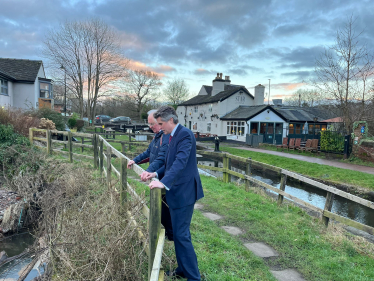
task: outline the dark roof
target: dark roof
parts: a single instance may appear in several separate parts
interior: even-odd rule
[[[36,80],[41,64],[42,66],[42,61],[29,60],[23,59],[18,59],[0,58],[0,73],[5,75],[12,79],[18,81],[33,82]]]
[[[210,89],[210,94],[206,95],[198,95],[178,105],[182,106],[195,105],[210,103],[214,103],[220,101],[222,101],[228,98],[234,94],[242,90],[253,99],[254,99],[253,95],[243,86],[240,86],[236,87],[232,86],[233,87],[228,87],[228,89],[220,92],[212,97],[211,93],[212,89]],[[213,88],[209,86],[204,86],[207,91],[207,87]]]
[[[256,106],[240,106],[234,110],[228,113],[224,116],[219,119],[224,120],[248,120],[262,112],[268,109],[272,110],[276,114],[281,118],[286,121],[299,121],[306,122],[304,121],[313,122],[315,117],[317,117],[317,122],[321,122],[326,119],[329,114],[331,119],[331,112],[322,108],[318,107],[298,107],[284,106],[262,105]]]
[[[208,95],[211,95],[212,89],[214,87],[210,86],[204,85],[204,87]]]

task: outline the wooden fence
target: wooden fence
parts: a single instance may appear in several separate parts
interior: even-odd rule
[[[231,175],[232,175],[245,180],[245,187],[248,192],[251,182],[270,190],[278,194],[278,205],[282,204],[284,196],[301,205],[306,207],[321,214],[322,219],[326,226],[328,225],[330,219],[333,219],[344,224],[364,231],[371,234],[374,234],[374,228],[372,227],[338,215],[331,212],[334,196],[334,194],[374,210],[374,202],[369,201],[367,200],[324,184],[287,170],[250,159],[225,153],[221,153],[202,151],[197,151],[198,154],[208,156],[212,156],[216,158],[222,158],[223,168],[207,166],[205,165],[198,165],[199,168],[223,172],[223,182],[231,182]],[[319,208],[292,195],[285,192],[286,183],[288,176],[315,187],[327,191],[326,200],[324,209]],[[281,175],[281,181],[279,189],[254,178],[250,176],[252,163],[266,169],[271,170]],[[231,160],[235,160],[244,164],[245,166],[245,175],[231,170]]]
[[[106,183],[109,188],[114,188],[119,195],[122,206],[127,209],[127,193],[142,203],[142,214],[148,219],[148,228],[149,240],[145,241],[145,236],[138,228],[138,235],[143,241],[149,261],[148,266],[148,280],[153,281],[164,280],[164,272],[161,267],[161,262],[165,238],[165,230],[161,228],[161,189],[156,188],[150,191],[150,206],[149,208],[127,181],[127,163],[130,159],[116,149],[110,144],[102,136],[95,134],[76,133],[61,131],[30,128],[29,133],[29,137],[31,144],[36,140],[46,143],[45,148],[48,154],[57,153],[67,154],[70,162],[73,162],[73,156],[83,157],[93,161],[94,168],[99,169],[100,173],[106,177]],[[73,146],[77,147],[93,149],[93,156],[75,153],[73,151]],[[68,137],[68,141],[61,141],[52,139],[52,133],[61,134]],[[89,139],[92,144],[85,144],[72,141],[73,137],[77,137]],[[112,163],[112,154],[121,160],[119,170],[116,169]],[[119,190],[112,186],[112,176],[118,176],[120,186]],[[55,143],[67,146],[68,151],[62,151],[52,147]],[[114,141],[122,144],[122,150],[124,150],[124,145],[128,144],[131,150],[131,144],[139,144],[139,142],[123,141]],[[144,171],[140,166],[133,164],[133,170],[139,175]],[[137,223],[132,216],[130,212],[126,210],[127,215],[134,227],[137,227]],[[46,137],[34,136],[34,132],[45,135]]]

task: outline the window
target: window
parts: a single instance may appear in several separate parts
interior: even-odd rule
[[[52,85],[49,83],[44,82],[40,82],[40,98],[46,98],[51,99],[52,97]]]
[[[296,125],[295,129],[296,127],[295,132],[295,134],[301,134],[302,132],[302,128],[301,124],[294,124]]]
[[[265,134],[266,130],[266,123],[260,123],[260,134]]]
[[[233,135],[244,136],[245,132],[245,122],[237,122],[231,121],[233,122],[227,122],[227,134],[230,135],[230,134]]]
[[[283,132],[282,133],[283,129],[283,124],[281,123],[276,123],[275,126],[275,134],[282,134]]]
[[[193,130],[197,130],[197,123],[194,123],[193,126]]]
[[[197,113],[198,111],[198,106],[194,106],[194,112]]]
[[[250,129],[250,133],[253,134],[257,134],[258,132],[258,122],[251,122]]]
[[[267,134],[273,134],[274,132],[274,124],[272,123],[268,123]]]
[[[294,134],[294,124],[289,124],[289,134]]]
[[[0,79],[1,83],[1,94],[4,95],[8,95],[8,81],[3,79]]]
[[[208,111],[211,112],[212,112],[212,108],[213,104],[209,104],[209,108]]]
[[[211,123],[207,123],[207,132],[211,132]]]

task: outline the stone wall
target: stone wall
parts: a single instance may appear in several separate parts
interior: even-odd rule
[[[363,140],[357,151],[356,156],[362,160],[369,161],[374,163],[374,141],[368,140]]]

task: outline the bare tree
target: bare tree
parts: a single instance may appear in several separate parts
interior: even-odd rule
[[[174,105],[177,105],[188,99],[189,95],[189,90],[184,80],[180,78],[175,78],[172,80],[167,82],[166,87],[164,91],[164,93],[168,101]]]
[[[158,98],[159,94],[159,89],[162,84],[157,74],[150,71],[140,70],[131,70],[129,72],[125,82],[126,82],[126,88],[127,94],[134,103],[139,119],[143,119],[141,117],[145,107],[149,102],[154,101]]]
[[[360,37],[363,32],[356,32],[355,18],[350,17],[344,27],[337,31],[335,44],[325,49],[325,51],[316,62],[315,73],[316,71],[316,78],[313,84],[319,91],[327,97],[333,98],[339,105],[339,109],[345,124],[345,128],[350,131],[354,122],[362,118],[367,110],[367,105],[366,101],[372,98],[373,93],[370,88],[372,85],[372,77],[374,70],[373,56],[368,51],[365,45],[360,42]]]
[[[322,103],[323,103],[323,98],[321,94],[318,91],[314,90],[309,90],[299,89],[290,96],[290,97],[286,98],[284,102],[289,105],[294,106],[307,107],[311,107],[316,106]]]
[[[66,71],[67,80],[66,81],[68,91],[72,93],[79,104],[79,111],[82,117],[85,112],[90,119],[94,119],[96,105],[99,97],[107,94],[110,88],[110,83],[125,75],[127,60],[120,55],[120,42],[114,31],[107,24],[100,20],[90,20],[86,21],[65,22],[57,29],[50,31],[47,35],[44,43],[43,54],[46,59],[53,70],[60,70],[61,79],[60,83],[64,83],[63,79]]]

